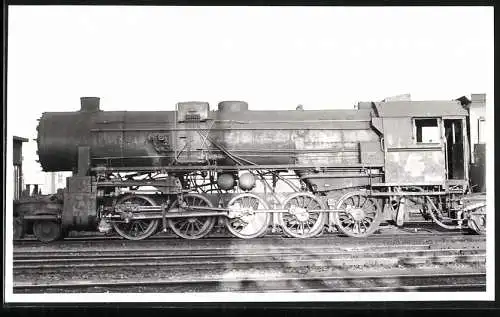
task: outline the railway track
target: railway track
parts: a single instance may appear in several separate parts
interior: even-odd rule
[[[466,234],[459,232],[446,232],[437,234],[436,233],[400,234],[385,234],[375,235],[365,238],[354,238],[348,237],[338,234],[330,234],[308,239],[285,238],[280,236],[274,236],[270,235],[255,239],[246,240],[237,238],[217,237],[213,237],[196,240],[187,240],[190,246],[199,246],[203,245],[209,248],[212,244],[237,245],[241,245],[270,243],[282,245],[312,245],[324,243],[335,244],[345,244],[347,245],[365,243],[382,243],[387,240],[392,243],[400,241],[420,241],[424,240],[443,241],[465,241],[469,242],[478,241],[485,241],[485,237],[476,235]],[[155,248],[161,243],[166,243],[163,245],[181,245],[186,243],[185,239],[159,236],[150,238],[143,240],[133,241],[116,238],[92,237],[79,237],[69,238],[59,241],[52,242],[48,244],[35,240],[18,240],[14,241],[14,248],[43,247],[65,248],[78,245],[108,246],[117,245],[132,245]]]
[[[328,249],[304,250],[263,251],[228,254],[221,254],[219,250],[209,250],[201,252],[185,251],[136,252],[122,251],[95,253],[83,253],[61,255],[57,253],[41,254],[34,256],[26,254],[14,254],[14,271],[37,269],[52,270],[58,270],[82,268],[117,268],[126,266],[141,267],[169,267],[173,269],[217,268],[230,266],[235,267],[249,267],[253,266],[268,267],[285,267],[319,266],[338,267],[360,265],[393,265],[443,263],[484,263],[486,256],[485,250],[444,249],[430,249],[426,246],[420,247],[408,249],[389,250],[385,247],[379,248],[375,247],[359,252],[345,252]]]
[[[413,274],[374,275],[322,277],[302,277],[235,279],[192,279],[134,280],[81,281],[58,282],[41,284],[32,282],[18,283],[14,284],[14,292],[18,293],[85,292],[189,292],[197,291],[208,292],[226,292],[230,291],[247,292],[348,292],[415,291],[484,291],[486,286],[486,273],[440,273],[427,275]]]
[[[436,236],[463,235],[467,236],[471,235],[471,232],[467,230],[444,230],[434,224],[426,222],[417,222],[407,224],[405,228],[401,228],[391,225],[382,226],[378,233],[371,237],[391,235],[431,235]],[[73,232],[63,240],[66,241],[122,241],[125,239],[115,234],[113,235],[107,235],[102,233],[88,232],[81,233],[77,232]],[[160,232],[146,239],[148,240],[156,240],[181,239],[173,233],[166,233]],[[217,240],[220,239],[238,239],[222,229],[223,233],[213,233],[207,236],[204,240],[209,239]],[[325,230],[319,237],[315,237],[315,239],[322,238],[330,238],[345,237],[338,232],[328,233]],[[15,240],[13,243],[20,244],[39,241],[32,235],[29,235],[21,239]],[[283,233],[270,233],[258,239],[283,237]]]
[[[238,290],[249,291],[354,291],[371,290],[375,291],[406,290],[483,290],[486,255],[486,241],[484,236],[467,236],[452,234],[438,236],[422,234],[415,236],[374,236],[364,239],[318,237],[314,239],[289,239],[270,237],[249,240],[229,239],[204,239],[192,241],[170,239],[163,243],[157,241],[65,241],[52,244],[15,245],[13,255],[14,288],[16,292],[99,291],[190,291]],[[436,279],[432,279],[441,268],[448,268]],[[358,277],[359,272],[372,275]],[[429,270],[420,271],[423,267]]]

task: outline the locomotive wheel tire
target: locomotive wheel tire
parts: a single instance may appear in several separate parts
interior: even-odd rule
[[[468,228],[471,233],[479,235],[485,235],[486,233],[486,231],[481,229],[477,227],[475,223],[471,223],[469,219],[468,224]]]
[[[201,229],[199,232],[193,235],[186,234],[179,228],[176,227],[177,224],[185,218],[179,218],[182,220],[175,220],[171,218],[167,219],[169,226],[175,234],[182,238],[189,239],[199,239],[207,235],[212,230],[216,223],[217,217],[191,217],[198,221],[202,221],[199,219],[205,219]],[[196,206],[204,206],[213,207],[213,204],[205,197],[199,194],[195,193],[190,193],[185,195],[184,196],[184,200],[188,203],[190,199],[193,204],[197,201],[205,203],[202,205],[197,204]],[[179,204],[177,200],[170,206],[173,208]]]
[[[285,213],[281,213],[278,215],[280,223],[285,234],[290,237],[299,238],[310,238],[319,235],[323,231],[327,217],[326,213],[321,212],[315,222],[314,222],[310,232],[303,234],[296,232],[286,225],[285,219],[283,218],[289,215]],[[301,204],[299,197],[302,197],[302,204],[306,204],[306,206],[314,201],[317,207],[321,209],[325,209],[323,202],[314,195],[310,193],[303,192],[299,192],[290,195],[283,204],[284,209],[290,208],[291,204],[297,205]],[[309,199],[307,203],[305,199]],[[304,207],[303,205],[298,207]]]
[[[272,218],[270,213],[265,213],[263,217],[265,217],[262,225],[260,229],[255,232],[251,234],[246,234],[242,233],[231,226],[231,221],[234,219],[225,218],[226,227],[230,233],[239,238],[246,239],[250,239],[259,237],[265,234],[269,227],[271,223],[271,218]],[[258,200],[259,205],[263,205],[264,209],[269,209],[268,205],[263,199],[256,195],[248,193],[244,193],[236,196],[231,199],[227,205],[229,207],[234,204],[239,200],[243,200],[244,198]]]
[[[379,227],[383,217],[383,211],[381,203],[376,201],[375,206],[378,210],[376,213],[374,218],[370,225],[370,228],[363,233],[354,233],[340,225],[340,213],[338,212],[334,213],[334,219],[338,230],[342,233],[350,237],[362,238],[367,237],[375,232]],[[336,206],[336,209],[342,209],[342,205],[350,199],[354,199],[353,197],[359,196],[360,198],[363,197],[368,200],[369,198],[377,200],[375,198],[367,196],[366,192],[360,191],[355,192],[351,192],[344,195],[340,198]],[[360,201],[357,202],[360,203]]]
[[[468,229],[473,233],[480,235],[485,235],[486,233],[486,216],[484,216],[484,227],[481,223],[481,219],[475,215],[472,211],[472,217],[470,218],[474,217],[474,219],[469,219],[467,223],[468,225]],[[485,209],[486,208],[483,207],[479,208],[479,211],[484,211]],[[480,226],[477,225],[479,224]]]
[[[157,232],[159,221],[155,219],[150,222],[146,231],[142,235],[138,236],[132,236],[128,234],[119,227],[121,223],[117,223],[113,222],[112,225],[113,229],[122,237],[128,240],[132,240],[136,241],[145,239]],[[126,195],[121,198],[117,201],[117,205],[118,204],[122,203],[130,199],[135,199],[139,198],[145,201],[152,206],[156,205],[155,201],[147,196],[139,195]]]
[[[33,232],[35,236],[39,241],[44,242],[52,242],[59,239],[62,233],[62,229],[61,224],[54,221],[46,220],[36,221],[33,224]]]

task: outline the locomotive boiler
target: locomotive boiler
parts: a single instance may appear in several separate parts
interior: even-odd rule
[[[171,230],[182,238],[195,239],[207,236],[216,224],[222,224],[234,235],[241,238],[253,238],[263,235],[270,227],[288,236],[302,238],[314,237],[324,230],[339,231],[351,237],[365,237],[375,232],[382,221],[389,220],[400,226],[413,214],[419,214],[448,229],[467,228],[484,234],[486,223],[484,194],[472,194],[469,173],[472,141],[470,135],[471,116],[469,109],[475,100],[362,102],[353,110],[284,110],[252,111],[244,101],[223,101],[214,112],[206,102],[179,102],[173,111],[104,111],[100,109],[100,98],[82,97],[80,111],[44,113],[39,121],[37,142],[39,162],[44,171],[73,171],[64,190],[48,198],[50,202],[18,204],[25,228],[32,229],[40,241],[56,240],[72,229],[114,231],[123,237],[134,240],[147,238],[159,230]]]
[[[177,104],[177,111],[126,111],[112,112],[100,111],[98,98],[82,98],[82,109],[78,112],[44,113],[40,120],[38,130],[38,149],[39,161],[44,171],[75,171],[78,166],[78,148],[88,147],[92,165],[125,170],[139,170],[164,166],[196,164],[232,165],[236,163],[227,152],[247,161],[262,165],[314,165],[321,166],[358,164],[359,142],[379,144],[378,134],[370,127],[370,109],[340,111],[336,110],[298,111],[249,111],[247,103],[239,101],[227,101],[219,103],[218,111],[210,111],[208,102],[185,102]]]

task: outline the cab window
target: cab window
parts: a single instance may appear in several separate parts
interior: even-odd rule
[[[414,119],[415,135],[415,139],[417,144],[428,143],[440,143],[440,133],[439,126],[437,118],[427,118],[423,119]]]

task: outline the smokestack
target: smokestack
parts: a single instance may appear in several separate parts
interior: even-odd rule
[[[100,107],[100,98],[98,97],[82,97],[80,98],[81,102],[81,107],[80,111],[85,112],[95,112],[100,110],[99,105]]]

